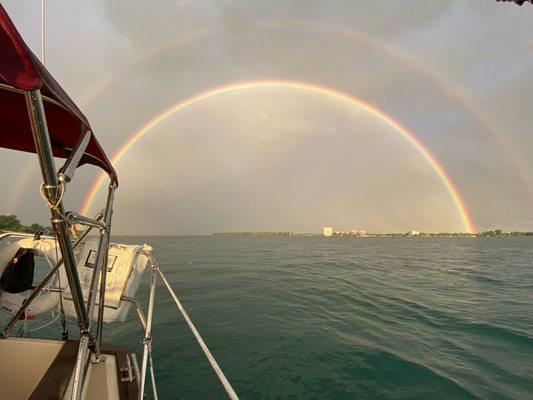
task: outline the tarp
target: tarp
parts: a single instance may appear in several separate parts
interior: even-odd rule
[[[48,266],[36,264],[37,269],[43,267],[47,270],[55,265],[60,254],[57,240],[54,238],[41,236],[37,241],[33,236],[28,237],[24,234],[12,233],[0,235],[0,273],[3,275],[7,269],[7,265],[14,257],[18,249],[31,249],[34,253],[36,257],[42,257],[46,259]],[[68,286],[68,281],[64,265],[59,268],[59,276],[56,274],[41,292],[27,308],[25,313],[26,317],[38,315],[56,308],[60,303],[60,297],[58,292],[47,291],[48,288],[59,288],[65,290]],[[13,315],[26,301],[31,292],[29,290],[18,294],[12,293],[2,292],[0,296],[0,310]],[[41,271],[39,275],[44,275],[45,271]]]
[[[20,91],[27,91],[40,90],[43,96],[46,118],[54,156],[63,158],[67,158],[85,132],[91,130],[89,122],[84,115],[25,43],[1,4],[0,5],[0,147],[35,153],[35,148],[24,94]],[[90,142],[81,161],[80,165],[88,163],[98,166],[107,171],[116,182],[115,171],[93,133]]]
[[[116,321],[124,321],[131,307],[131,303],[122,299],[122,295],[133,299],[139,287],[142,276],[149,262],[147,255],[153,250],[149,245],[131,245],[111,243],[109,246],[104,307],[104,322],[109,323]],[[98,240],[88,240],[84,245],[77,262],[78,273],[83,294],[84,300],[88,301],[98,250]],[[64,311],[68,316],[76,317],[76,314],[70,290],[66,289],[64,293]],[[94,322],[98,314],[96,311],[92,317]],[[96,309],[100,305],[97,300]],[[99,288],[97,298],[99,300]]]

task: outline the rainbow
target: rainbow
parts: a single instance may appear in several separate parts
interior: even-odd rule
[[[24,190],[28,185],[33,175],[33,173],[37,171],[36,165],[38,165],[34,157],[31,157],[26,165],[21,172],[19,177],[16,181],[16,185],[10,190],[9,189],[10,196],[7,201],[7,212],[14,213],[17,206],[21,201]]]
[[[523,182],[523,186],[529,197],[533,199],[533,184],[524,161],[514,149],[508,138],[495,126],[467,93],[441,74],[419,59],[399,48],[344,27],[333,26],[316,22],[300,21],[294,20],[289,23],[277,21],[264,20],[255,22],[255,28],[268,29],[302,29],[334,34],[356,42],[361,45],[378,50],[392,57],[395,61],[400,62],[419,72],[433,82],[448,96],[453,99],[470,113],[488,136],[497,143],[501,152]],[[79,100],[80,106],[86,106],[121,78],[153,59],[172,50],[194,43],[218,32],[218,29],[204,28],[186,33],[170,40],[163,42],[142,56],[134,60],[117,72],[105,77],[90,88]],[[24,189],[25,184],[18,189],[19,197]],[[16,207],[16,202],[12,201],[9,203]]]
[[[82,107],[90,103],[102,93],[104,92],[118,80],[134,70],[142,66],[149,61],[156,58],[160,55],[171,49],[175,51],[181,47],[199,40],[214,32],[214,30],[205,28],[183,34],[178,37],[160,44],[138,58],[129,63],[122,69],[116,72],[106,76],[90,88],[78,101]]]
[[[395,60],[400,62],[419,72],[431,80],[450,98],[454,100],[471,114],[483,130],[483,133],[490,137],[497,145],[505,159],[512,167],[523,182],[523,186],[529,197],[533,200],[533,182],[528,171],[528,167],[525,161],[514,148],[510,140],[488,117],[479,107],[468,93],[434,68],[401,48],[393,46],[386,42],[379,41],[372,37],[363,35],[348,28],[315,23],[310,28],[306,22],[292,21],[289,28],[299,27],[313,29],[324,32],[331,32],[369,47],[377,49],[387,54]]]
[[[441,180],[449,193],[461,218],[465,230],[470,233],[475,233],[474,224],[465,204],[459,194],[458,190],[436,157],[426,148],[424,144],[397,121],[372,105],[355,97],[331,88],[305,82],[274,80],[242,82],[229,84],[210,89],[176,103],[151,119],[139,128],[118,150],[113,156],[111,161],[114,166],[118,164],[128,151],[134,145],[144,136],[173,116],[178,113],[208,100],[249,91],[264,89],[273,89],[277,88],[321,95],[363,110],[376,117],[391,127],[399,133],[420,152],[429,163]],[[106,179],[107,175],[103,172],[93,185],[82,206],[81,214],[87,215],[96,195]]]
[[[533,183],[529,174],[527,165],[522,157],[516,152],[508,138],[496,126],[475,103],[473,99],[467,93],[429,65],[405,51],[399,48],[348,28],[315,22],[293,20],[288,23],[277,20],[261,20],[255,22],[254,28],[265,29],[307,30],[340,36],[369,48],[376,49],[381,52],[419,72],[437,85],[449,98],[453,99],[471,114],[483,130],[483,133],[490,137],[496,143],[504,158],[512,167],[523,182],[523,186],[529,197],[533,200]],[[219,32],[219,30],[204,28],[181,35],[177,38],[166,41],[160,44],[116,73],[105,78],[89,90],[80,100],[81,105],[88,104],[120,78],[159,56],[168,52],[206,38]]]

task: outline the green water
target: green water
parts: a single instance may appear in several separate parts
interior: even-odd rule
[[[533,399],[533,238],[424,239],[408,238],[359,239],[345,238],[126,237],[117,239],[128,243],[148,242],[154,246],[156,256],[193,320],[239,395],[244,399]],[[222,388],[164,288],[158,288],[154,333],[155,361],[160,397],[164,399],[224,399]],[[132,313],[127,324],[112,327],[108,335],[111,340],[135,344],[141,333]],[[146,298],[146,282],[138,294]]]
[[[158,260],[196,325],[241,399],[533,399],[533,238],[482,238],[468,239],[376,238],[370,239],[302,237],[118,237],[114,241],[129,243],[151,243]],[[164,287],[161,283],[157,290],[154,329],[155,366],[160,399],[224,399],[225,393]],[[139,347],[141,331],[132,311],[125,323],[106,326],[107,340]],[[146,303],[148,280],[147,274],[137,295]]]

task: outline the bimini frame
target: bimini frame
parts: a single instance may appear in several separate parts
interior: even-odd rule
[[[88,145],[91,132],[85,132],[61,169],[56,171],[43,103],[43,98],[39,90],[24,92],[18,89],[10,88],[20,93],[24,93],[31,124],[32,133],[43,179],[41,194],[46,204],[50,209],[52,226],[58,241],[62,257],[38,285],[0,333],[0,338],[7,338],[16,324],[29,306],[62,265],[64,265],[80,331],[80,337],[76,363],[73,375],[71,400],[80,400],[84,389],[85,374],[89,356],[89,347],[94,352],[92,362],[97,363],[101,361],[107,266],[116,179],[111,176],[105,208],[94,219],[71,212],[65,214],[63,202],[66,185],[71,181]],[[140,371],[134,359],[132,368],[136,371],[139,399],[143,398],[146,390],[147,374],[149,368],[154,399],[158,399],[156,386],[152,353],[152,323],[154,310],[157,275],[161,277],[163,281],[209,362],[223,385],[230,399],[238,400],[238,397],[186,312],[154,258],[148,253],[144,253],[150,261],[151,275],[147,314],[146,318],[137,300],[125,297],[121,299],[133,303],[136,309],[144,334],[142,342],[143,346],[143,357]],[[100,235],[96,265],[93,271],[87,302],[84,300],[74,254],[74,250],[94,228],[99,229]],[[88,226],[76,241],[72,243],[68,227],[75,223]],[[91,333],[97,295],[99,295],[95,334]],[[126,380],[132,382],[132,370],[128,366]],[[132,364],[128,357],[128,365]]]
[[[88,122],[75,105],[25,44],[2,6],[0,4],[0,47],[7,62],[0,64],[0,93],[5,115],[14,110],[19,123],[12,127],[8,124],[6,132],[1,131],[2,147],[37,153],[43,180],[40,190],[42,198],[51,211],[51,223],[60,248],[61,258],[30,295],[0,334],[0,338],[7,338],[18,320],[62,265],[65,269],[80,332],[76,364],[72,377],[71,400],[80,400],[84,391],[85,378],[90,354],[94,354],[91,362],[97,363],[101,361],[102,341],[108,255],[114,196],[118,183],[112,166],[90,130]],[[122,298],[134,303],[144,331],[142,373],[138,367],[135,356],[129,352],[124,365],[117,365],[120,382],[132,383],[134,370],[140,399],[144,397],[148,367],[150,372],[154,396],[157,400],[151,347],[155,292],[158,274],[166,285],[178,308],[231,399],[238,400],[237,396],[186,312],[154,258],[146,252],[151,264],[151,282],[146,319],[136,299]],[[105,208],[94,219],[72,212],[64,213],[63,198],[67,184],[73,179],[76,169],[82,163],[89,163],[100,167],[107,171],[110,181]],[[86,302],[83,295],[73,249],[81,243],[91,230],[97,228],[100,235],[96,261]],[[68,228],[76,223],[88,227],[73,245]],[[24,101],[18,96],[23,96],[29,117],[34,148],[28,134],[26,121],[20,119],[20,106],[24,107]],[[53,153],[68,158],[62,167],[56,171]],[[50,115],[50,127],[47,123],[43,100],[46,104]],[[56,106],[66,111],[58,119],[55,110]],[[79,132],[68,132],[68,126],[76,126]],[[94,318],[97,296],[99,296],[97,318]],[[67,333],[64,329],[62,337],[67,338]],[[92,321],[97,321],[94,329]],[[49,104],[55,105],[48,109]]]
[[[114,195],[116,187],[116,181],[110,178],[110,182],[105,209],[94,219],[74,213],[64,213],[63,197],[67,183],[71,181],[90,140],[91,131],[85,132],[59,172],[56,171],[42,97],[40,90],[24,91],[36,151],[43,179],[41,194],[51,213],[51,223],[59,244],[62,259],[48,274],[10,321],[1,334],[4,338],[9,335],[15,323],[62,264],[64,265],[80,332],[79,346],[73,381],[72,400],[80,400],[83,389],[83,384],[90,346],[94,345],[95,352],[93,363],[101,360],[103,320],[106,284],[106,276]],[[93,273],[87,304],[84,300],[73,249],[82,241],[93,228],[99,228],[100,234],[96,266]],[[74,223],[86,225],[87,229],[73,245],[69,232],[69,226]],[[100,282],[98,316],[96,322],[96,337],[92,334],[91,330],[99,280]]]

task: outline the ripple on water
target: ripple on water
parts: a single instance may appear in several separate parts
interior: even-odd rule
[[[161,265],[193,320],[241,398],[258,399],[525,399],[533,397],[533,313],[533,268],[533,238],[497,239],[332,239],[320,238],[126,237],[119,240],[132,243],[151,242]],[[201,399],[224,399],[223,391],[171,300],[161,286],[156,296],[157,305],[154,322],[154,351],[160,398]],[[107,339],[137,346],[141,333],[132,312],[125,324],[107,326]],[[139,294],[144,300],[148,291],[147,280],[140,287]]]

